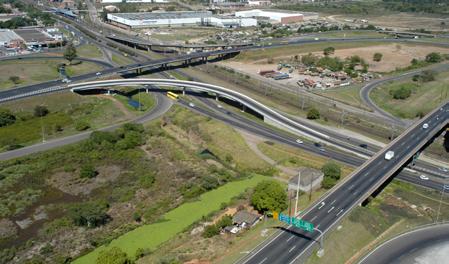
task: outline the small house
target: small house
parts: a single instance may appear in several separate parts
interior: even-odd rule
[[[243,211],[238,211],[233,217],[233,224],[234,224],[239,227],[244,228],[250,228],[257,224],[260,220],[262,216],[248,212],[249,211],[241,210]]]

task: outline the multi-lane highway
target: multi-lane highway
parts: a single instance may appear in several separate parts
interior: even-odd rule
[[[325,233],[338,223],[340,219],[348,213],[353,207],[358,205],[395,173],[412,157],[414,153],[424,146],[435,134],[443,129],[449,123],[449,102],[437,109],[408,129],[385,148],[360,167],[350,176],[331,190],[331,191],[304,213],[301,218],[307,221],[314,223],[316,228],[320,229]],[[274,238],[261,246],[239,262],[242,263],[250,264],[271,263],[294,263],[301,260],[301,257],[305,257],[309,250],[320,236],[319,232],[308,233],[289,225],[288,232],[281,232]],[[395,155],[392,160],[387,160],[383,157],[388,150],[394,150]],[[428,124],[428,128],[423,128],[424,123]]]

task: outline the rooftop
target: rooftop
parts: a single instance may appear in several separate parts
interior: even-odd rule
[[[130,20],[138,20],[161,19],[171,19],[188,18],[209,17],[213,14],[209,11],[175,11],[173,12],[151,12],[129,13],[115,13],[111,14],[111,15],[119,17]]]
[[[243,211],[238,211],[233,217],[233,222],[239,224],[245,223],[251,225],[255,223],[258,220],[260,216],[255,214],[253,214],[247,211],[241,210]]]
[[[0,29],[0,42],[9,42],[16,39],[20,39],[22,38],[13,31],[8,29]]]
[[[43,42],[50,41],[54,40],[50,38],[50,37],[36,29],[36,28],[26,28],[21,29],[18,29],[14,30],[15,32],[16,33],[26,41],[24,42]]]

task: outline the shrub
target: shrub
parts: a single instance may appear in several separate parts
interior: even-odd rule
[[[429,53],[425,58],[425,61],[431,63],[437,63],[442,61],[443,59],[442,55],[440,53],[436,52],[431,52],[433,53]]]
[[[216,225],[208,225],[210,226],[206,226],[202,234],[203,237],[208,238],[212,237],[219,234],[220,230]]]
[[[147,172],[149,173],[142,174],[139,178],[139,182],[141,187],[146,188],[146,189],[151,187],[153,184],[155,180],[154,174],[151,172]]]
[[[80,173],[80,177],[83,178],[93,178],[98,175],[98,173],[95,169],[93,165],[89,164],[84,164],[86,165],[81,166]]]
[[[20,82],[20,77],[18,76],[10,76],[9,79],[12,83],[17,84],[21,83]]]
[[[102,202],[94,201],[92,202],[86,202],[73,205],[71,207],[68,214],[71,219],[75,225],[80,226],[93,227],[91,228],[97,227],[101,225],[106,224],[109,219],[109,217],[106,212],[109,204]]]
[[[127,254],[117,247],[113,247],[107,250],[104,250],[99,253],[95,263],[98,264],[130,264],[133,262],[128,258]]]
[[[49,112],[49,111],[46,106],[41,105],[37,105],[39,106],[35,106],[34,111],[34,116],[37,117],[41,117],[46,116]]]
[[[86,130],[91,127],[90,126],[89,123],[88,123],[85,121],[79,121],[75,123],[75,129],[78,131],[82,131]]]
[[[0,109],[0,127],[6,126],[15,123],[16,119],[16,118],[9,110],[5,109]]]
[[[406,99],[411,96],[412,90],[409,86],[405,86],[403,85],[396,89],[391,89],[390,92],[390,96],[391,94],[393,98],[397,100],[402,100]]]
[[[322,169],[321,169],[323,173],[325,178],[331,178],[337,180],[339,180],[341,176],[341,170],[340,166],[336,163],[331,161],[332,162],[327,162],[327,163],[323,165]]]
[[[324,55],[327,56],[331,54],[334,54],[335,50],[335,48],[333,47],[328,47],[324,49],[323,52]]]
[[[373,56],[373,61],[380,62],[382,60],[383,54],[381,53],[375,53]]]
[[[320,118],[320,114],[319,110],[315,109],[317,108],[312,108],[308,111],[307,115],[307,119],[318,119]]]

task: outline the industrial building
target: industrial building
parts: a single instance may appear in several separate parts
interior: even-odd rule
[[[21,37],[12,30],[8,29],[0,29],[0,47],[9,47],[16,48],[20,46],[24,41]]]
[[[241,11],[235,12],[235,16],[238,17],[251,18],[249,17],[256,18],[263,18],[268,19],[272,22],[284,24],[295,23],[300,22],[304,20],[304,15],[300,13],[294,12],[285,11],[269,10],[258,9],[255,9],[251,10]]]
[[[169,3],[169,0],[101,0],[101,3],[106,3],[104,4],[111,3]]]
[[[209,11],[179,11],[175,12],[158,12],[124,13],[120,13],[108,14],[107,17],[110,23],[125,28],[142,28],[146,27],[175,26],[186,26],[197,25],[206,26],[229,27],[227,28],[244,27],[257,26],[257,20],[253,18],[241,18],[235,17],[215,16]]]

